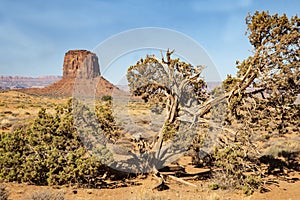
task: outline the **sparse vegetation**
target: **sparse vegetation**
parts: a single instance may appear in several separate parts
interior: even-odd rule
[[[100,98],[102,99],[100,100],[105,101],[111,101],[112,100],[112,96],[106,95]]]
[[[0,200],[7,200],[9,195],[9,193],[6,188],[5,186],[1,185],[0,186]]]
[[[71,100],[67,105],[57,107],[55,114],[46,113],[46,109],[41,109],[33,122],[27,126],[18,128],[11,133],[2,133],[0,136],[0,153],[1,157],[0,164],[0,177],[2,181],[8,181],[27,182],[38,185],[49,185],[76,184],[81,186],[98,187],[102,183],[95,179],[105,174],[106,168],[98,157],[89,154],[81,142],[79,137],[73,124],[73,117]]]
[[[208,186],[210,190],[215,190],[219,189],[219,185],[216,183],[211,183],[213,184],[209,184]]]
[[[206,82],[200,78],[201,68],[195,68],[190,65],[171,58],[173,51],[167,51],[166,56],[167,60],[149,56],[139,61],[128,69],[127,77],[132,95],[142,96],[146,102],[152,98],[159,98],[166,103],[168,113],[168,120],[161,134],[166,135],[164,131],[172,124],[191,125],[188,131],[181,132],[175,129],[176,136],[190,142],[188,138],[193,137],[198,129],[191,130],[191,126],[201,122],[201,129],[194,140],[193,150],[201,151],[201,143],[203,146],[203,137],[210,137],[217,141],[215,148],[215,152],[212,157],[213,166],[221,169],[222,175],[215,178],[221,180],[217,185],[223,189],[232,188],[238,188],[243,190],[245,194],[251,194],[263,185],[263,180],[270,173],[270,169],[275,158],[262,159],[261,154],[265,149],[257,145],[263,140],[264,142],[288,134],[299,134],[299,105],[293,103],[300,92],[299,67],[300,19],[296,16],[289,19],[285,14],[281,16],[277,14],[272,15],[265,11],[247,15],[246,21],[248,28],[247,34],[254,49],[254,54],[242,62],[237,62],[238,71],[236,76],[229,75],[223,83],[223,88],[217,88],[209,94],[204,93]],[[194,107],[190,106],[185,107],[184,97],[196,104]],[[195,96],[191,96],[187,93],[183,93],[182,89],[197,91]],[[187,118],[179,115],[180,112],[186,112],[193,117]],[[291,166],[283,160],[280,169]],[[262,164],[269,164],[268,171],[264,171]],[[220,137],[214,138],[213,134],[221,131]],[[194,163],[201,163],[196,158]]]
[[[1,108],[2,107],[6,107],[7,106],[6,103],[0,103]]]
[[[206,177],[208,181],[207,188],[211,190],[226,189],[238,189],[248,196],[257,191],[262,191],[271,174],[279,178],[286,178],[289,171],[300,171],[299,163],[300,143],[299,127],[300,105],[293,103],[300,92],[299,56],[300,48],[300,20],[297,16],[289,18],[285,15],[271,15],[267,12],[256,12],[246,18],[249,40],[253,47],[253,55],[237,63],[237,74],[227,76],[220,87],[208,92],[205,80],[201,75],[203,67],[189,64],[172,57],[174,51],[167,50],[165,57],[158,58],[154,55],[148,55],[129,68],[127,74],[131,95],[140,97],[133,100],[126,105],[129,111],[125,113],[123,107],[116,104],[113,111],[111,96],[103,96],[96,104],[94,114],[88,106],[81,104],[80,100],[72,99],[65,103],[39,97],[36,102],[31,96],[14,92],[1,93],[0,114],[1,118],[0,127],[3,131],[0,135],[0,182],[9,182],[28,183],[36,185],[75,185],[81,187],[106,187],[109,183],[108,179],[122,179],[125,183],[125,178],[107,166],[114,163],[112,152],[102,143],[107,140],[113,145],[122,143],[131,147],[125,153],[136,158],[143,154],[142,159],[124,161],[124,165],[129,168],[135,166],[138,170],[151,169],[155,177],[161,182],[155,189],[162,190],[166,188],[166,180],[169,174],[162,175],[159,171],[170,159],[175,166],[179,154],[189,151],[192,155],[192,165],[199,167],[208,167],[210,171]],[[155,117],[166,113],[162,126],[157,128],[158,122],[149,132],[156,132],[151,141],[142,137],[143,127],[153,122],[147,118],[149,112]],[[64,200],[64,194],[46,190],[32,195],[32,200],[47,199]],[[182,170],[174,175],[172,180],[194,187],[195,185],[179,178],[188,172]],[[8,192],[4,186],[0,186],[0,200],[8,199]],[[201,173],[186,178],[200,179]],[[126,140],[122,141],[126,134],[136,136]],[[121,119],[115,119],[114,112],[119,112]],[[211,152],[206,149],[212,143],[214,148]],[[217,194],[210,199],[220,199]],[[151,195],[150,199],[161,199]],[[132,174],[124,172],[127,178]],[[130,126],[136,123],[140,126]],[[148,199],[146,194],[142,199]],[[144,167],[145,162],[150,165]]]
[[[299,26],[300,19],[296,16],[288,19],[286,15],[280,16],[276,15],[271,15],[267,12],[256,12],[252,15],[249,15],[246,19],[248,27],[248,35],[250,42],[254,47],[254,55],[245,60],[237,65],[238,70],[236,78],[229,75],[222,85],[229,94],[226,121],[226,127],[230,128],[234,134],[233,139],[219,147],[215,155],[216,165],[222,168],[224,173],[231,179],[236,180],[232,187],[241,188],[248,195],[262,186],[263,178],[270,174],[270,170],[264,171],[262,164],[272,165],[272,156],[267,159],[260,154],[266,150],[262,147],[257,145],[262,141],[266,142],[269,140],[277,138],[286,134],[299,134],[299,113],[300,109],[299,105],[293,104],[297,95],[300,93],[299,82],[299,58],[294,54],[300,50],[299,41],[300,37]],[[287,164],[281,164],[281,170]],[[268,149],[275,154],[274,149]]]
[[[30,200],[64,200],[65,198],[64,199],[64,194],[60,192],[56,192],[49,190],[44,190],[40,191],[33,193],[29,199]]]

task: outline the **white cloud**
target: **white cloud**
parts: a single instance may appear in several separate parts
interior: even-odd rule
[[[92,1],[88,1],[84,2],[80,1],[60,1],[54,2],[50,1],[30,3],[23,1],[18,2],[18,6],[15,5],[14,1],[10,2],[6,2],[6,5],[0,9],[1,13],[2,13],[6,16],[4,17],[10,19],[19,23],[25,23],[31,26],[52,28],[64,30],[76,30],[85,28],[89,28],[93,26],[100,25],[108,25],[112,24],[115,20],[115,13],[110,12],[113,8],[114,4],[108,2],[98,1],[96,3]],[[99,13],[101,13],[101,17],[99,17]]]

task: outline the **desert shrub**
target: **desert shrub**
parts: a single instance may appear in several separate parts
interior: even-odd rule
[[[258,167],[257,163],[249,157],[247,151],[241,143],[234,143],[223,148],[215,149],[214,156],[214,163],[219,169],[219,171],[214,173],[214,179],[216,183],[220,188],[225,189],[242,189],[245,194],[250,195],[257,189],[259,189],[262,185],[262,175],[259,171],[255,171]]]
[[[8,130],[11,126],[12,128],[12,123],[7,123],[0,125],[0,126],[2,130]]]
[[[112,100],[112,96],[108,95],[106,95],[102,97],[101,100],[104,101],[111,101]]]
[[[13,114],[13,112],[11,111],[5,111],[2,113],[7,114]]]
[[[117,134],[118,130],[112,111],[111,106],[111,102],[109,101],[104,101],[106,102],[101,102],[98,104],[97,104],[95,109],[96,111],[96,117],[99,122],[100,127],[110,139],[112,137],[116,137],[118,136]]]
[[[39,104],[31,104],[28,106],[35,108],[41,108],[43,106]]]
[[[0,103],[0,107],[6,107],[8,105],[5,103]]]
[[[201,124],[197,129],[197,135],[193,138],[193,142],[191,146],[192,159],[192,163],[197,166],[200,167],[207,166],[211,164],[210,161],[211,156],[206,152],[203,151],[203,145],[206,137],[208,136],[209,132],[209,125],[207,124]]]
[[[0,134],[0,181],[10,181],[27,182],[32,184],[41,185],[76,184],[82,186],[87,186],[96,185],[96,177],[102,176],[105,172],[106,168],[102,162],[104,160],[98,156],[104,156],[106,160],[111,160],[112,158],[108,151],[102,150],[102,154],[94,155],[86,149],[81,140],[74,125],[72,102],[71,100],[65,105],[57,107],[55,114],[47,113],[46,109],[41,109],[32,123],[23,127],[17,128],[11,133],[6,133]],[[98,132],[93,132],[94,135],[97,136]],[[91,125],[96,127],[96,124]]]
[[[2,185],[0,185],[0,200],[7,200],[8,199],[9,193],[6,189],[6,187]]]
[[[213,184],[209,184],[208,187],[210,190],[215,190],[219,189],[219,187],[217,183],[211,183]]]
[[[173,139],[176,134],[179,125],[175,123],[166,123],[163,128],[163,138],[164,140]]]
[[[19,113],[12,113],[12,116],[15,117],[19,116]]]
[[[64,200],[65,198],[64,199],[64,194],[60,192],[57,192],[57,193],[50,190],[41,190],[43,191],[39,191],[34,193],[30,196],[29,200]]]
[[[27,107],[23,104],[18,105],[16,108],[18,108],[23,109]]]

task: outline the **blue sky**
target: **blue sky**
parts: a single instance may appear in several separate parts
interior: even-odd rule
[[[109,1],[99,0],[75,0],[69,1],[53,0],[49,1],[35,0],[0,0],[0,75],[17,75],[34,77],[45,75],[61,75],[64,53],[71,49],[81,49],[94,50],[98,44],[112,36],[131,29],[149,27],[165,28],[179,32],[195,40],[208,54],[223,79],[228,73],[235,74],[235,61],[244,59],[250,55],[252,49],[245,34],[246,29],[245,18],[249,12],[252,13],[256,10],[269,10],[271,14],[276,13],[286,13],[290,16],[299,14],[300,1],[294,0],[277,1],[267,0],[263,1],[245,0],[214,0],[206,1],[202,0],[160,1],[136,1],[130,0],[126,1],[114,0]],[[136,58],[141,55],[144,51],[137,53],[132,53],[125,58],[121,58],[115,62],[116,67],[112,71],[120,73],[108,73],[106,78],[115,83],[123,76],[129,64],[133,64]]]

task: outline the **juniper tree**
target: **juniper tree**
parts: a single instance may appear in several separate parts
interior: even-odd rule
[[[294,103],[300,90],[299,58],[300,54],[300,19],[296,16],[289,18],[285,15],[271,15],[267,12],[255,12],[253,15],[249,14],[246,19],[248,37],[250,42],[254,47],[252,56],[237,64],[238,71],[236,76],[229,75],[223,83],[224,92],[217,96],[212,95],[208,96],[205,90],[205,82],[200,75],[202,68],[197,68],[176,59],[171,59],[172,51],[167,51],[166,58],[159,59],[154,56],[147,56],[128,69],[127,77],[131,93],[149,99],[154,98],[162,94],[168,99],[168,117],[165,123],[173,123],[177,121],[185,121],[190,124],[203,123],[208,123],[212,126],[220,126],[223,135],[230,135],[227,139],[219,138],[219,152],[225,150],[225,154],[216,152],[216,159],[220,161],[228,156],[241,155],[240,163],[221,166],[228,172],[236,174],[235,178],[243,178],[241,184],[247,185],[251,188],[251,180],[247,183],[248,178],[243,175],[247,167],[255,171],[257,163],[253,163],[259,154],[257,146],[253,145],[255,136],[261,128],[270,132],[277,130],[279,134],[292,129],[299,134],[299,105]],[[213,108],[221,104],[225,104],[227,108],[227,123],[224,127],[207,120],[204,115],[212,112]],[[158,140],[153,149],[158,152],[156,156],[160,156],[163,141],[162,130],[158,135]],[[178,115],[182,111],[194,117],[183,118]],[[192,91],[193,96],[186,95],[185,91]],[[243,151],[243,155],[235,151]],[[255,186],[259,185],[256,179]],[[231,155],[226,154],[231,151]],[[235,126],[231,125],[234,121]]]
[[[256,180],[254,185],[243,173],[249,169],[254,174],[250,175],[257,178],[263,172],[260,166],[261,155],[264,155],[263,148],[258,146],[258,140],[274,137],[293,132],[299,135],[299,118],[300,114],[299,105],[294,103],[300,91],[300,75],[299,71],[300,45],[300,19],[296,16],[289,18],[284,14],[280,16],[277,14],[271,15],[267,12],[257,12],[252,15],[250,14],[246,17],[247,33],[250,42],[253,46],[253,55],[241,62],[237,62],[238,71],[236,76],[229,75],[223,83],[228,104],[227,126],[234,131],[234,143],[223,144],[224,148],[219,148],[219,153],[216,154],[216,158],[221,165],[230,175],[240,179],[239,184],[248,187],[247,192],[252,191],[259,185]],[[234,164],[221,162],[225,157],[239,155],[238,151],[244,152],[239,162]],[[229,148],[235,151],[229,151],[228,148]],[[225,152],[231,152],[230,155]]]
[[[182,61],[178,58],[172,58],[173,51],[168,50],[165,57],[161,53],[161,58],[158,58],[154,55],[149,55],[139,61],[134,65],[129,67],[127,74],[127,79],[129,83],[130,92],[136,96],[140,96],[146,101],[158,99],[166,104],[167,117],[161,130],[157,135],[154,143],[151,149],[148,149],[149,156],[151,161],[150,165],[156,173],[157,171],[161,167],[169,161],[175,156],[185,151],[192,142],[193,136],[195,134],[193,123],[184,123],[181,118],[183,115],[185,109],[191,109],[198,105],[202,104],[208,97],[206,88],[206,84],[201,74],[204,67],[202,66],[194,66],[188,63]],[[170,142],[163,145],[165,137],[164,136],[169,132],[175,134],[171,146]]]
[[[172,59],[171,55],[175,52],[168,50],[166,53],[166,60],[162,54],[161,60],[154,55],[149,55],[144,59],[142,59],[132,66],[130,66],[127,72],[127,80],[128,80],[131,93],[137,96],[142,96],[146,101],[152,98],[156,98],[161,95],[165,96],[167,100],[168,115],[167,120],[168,123],[173,123],[176,118],[181,107],[193,103],[199,103],[204,101],[207,97],[206,88],[206,84],[201,74],[204,66],[194,66],[188,63],[182,61],[178,58]]]

